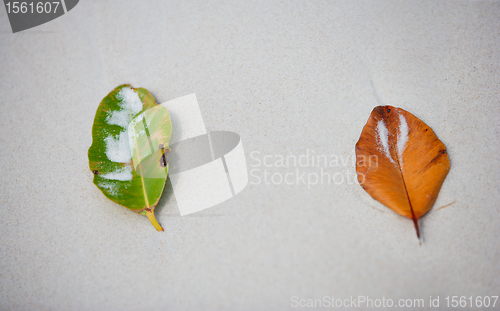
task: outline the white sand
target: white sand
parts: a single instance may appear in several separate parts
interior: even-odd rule
[[[447,295],[483,296],[500,294],[500,194],[499,185],[500,123],[500,3],[491,1],[358,1],[224,2],[112,1],[81,1],[69,14],[26,32],[12,35],[3,6],[0,10],[0,214],[0,310],[291,310],[292,297],[307,298],[366,296],[373,298],[424,299],[440,296],[443,307]],[[419,245],[411,220],[399,216],[374,200],[356,184],[290,185],[254,184],[255,179],[235,198],[200,213],[181,218],[168,182],[156,215],[166,232],[157,232],[147,219],[109,201],[92,182],[87,156],[93,119],[99,103],[114,87],[124,83],[149,89],[159,103],[195,92],[208,130],[230,130],[241,135],[250,171],[263,178],[264,170],[250,154],[260,150],[260,161],[267,155],[304,154],[354,156],[354,146],[373,108],[380,104],[404,108],[429,125],[446,146],[452,165],[432,212],[420,221],[424,243]],[[319,168],[269,167],[268,174],[320,172]],[[328,169],[329,174],[355,174],[353,165]]]

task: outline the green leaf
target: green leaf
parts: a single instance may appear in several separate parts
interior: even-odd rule
[[[162,193],[168,173],[168,167],[167,154],[170,150],[168,145],[171,134],[171,125],[170,116],[166,108],[157,104],[148,90],[141,88],[134,89],[129,85],[121,85],[108,94],[101,102],[96,113],[92,130],[93,141],[88,153],[90,170],[94,173],[94,184],[111,200],[149,218],[157,230],[164,231],[154,217],[154,210]]]

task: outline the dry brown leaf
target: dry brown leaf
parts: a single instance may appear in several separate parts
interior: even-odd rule
[[[372,112],[356,145],[356,168],[360,185],[375,199],[399,214],[413,220],[418,237],[420,238],[418,219],[427,213],[432,207],[450,168],[450,163],[445,146],[437,137],[431,128],[412,114],[402,109],[389,106],[377,106]]]

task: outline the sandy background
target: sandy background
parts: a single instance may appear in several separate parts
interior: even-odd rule
[[[291,297],[308,298],[364,296],[375,298],[423,298],[452,295],[500,295],[499,157],[500,147],[500,2],[434,1],[253,2],[82,1],[71,11],[50,23],[13,35],[3,6],[0,11],[0,310],[291,310]],[[434,208],[456,201],[453,205],[430,213],[422,219],[423,244],[419,246],[411,220],[402,218],[369,197],[358,185],[278,185],[250,184],[237,197],[205,211],[181,218],[170,186],[166,188],[155,215],[166,231],[159,234],[146,218],[108,201],[93,184],[87,156],[95,110],[103,97],[122,82],[149,89],[159,103],[196,92],[206,126],[211,130],[229,130],[241,135],[250,170],[256,163],[249,155],[257,150],[262,155],[300,155],[311,149],[317,154],[354,156],[354,146],[372,109],[381,103],[405,108],[430,125],[447,147],[452,166]],[[355,170],[351,165],[331,169],[331,173]],[[270,171],[285,174],[296,169],[272,167]]]

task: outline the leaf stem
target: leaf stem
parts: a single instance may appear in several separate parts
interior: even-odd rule
[[[413,210],[414,209],[411,209],[412,215],[412,219],[414,223],[414,224],[416,231],[417,237],[420,241],[420,232],[418,223],[418,219],[416,218],[414,213]]]
[[[154,215],[154,210],[146,210],[146,214],[149,219],[155,228],[159,231],[164,231],[164,230],[161,226],[157,221]]]

